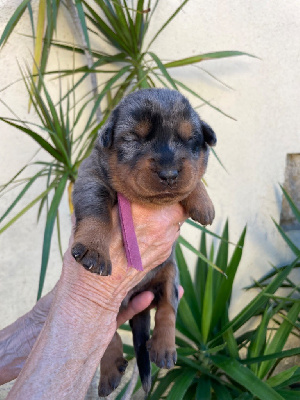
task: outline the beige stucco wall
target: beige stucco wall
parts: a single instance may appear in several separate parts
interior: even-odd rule
[[[221,1],[190,0],[171,25],[157,40],[152,49],[164,59],[169,60],[219,50],[241,50],[255,55],[259,58],[239,57],[226,60],[212,61],[173,72],[213,104],[232,116],[236,121],[225,117],[207,106],[200,108],[200,114],[216,131],[218,138],[217,152],[229,173],[224,171],[212,155],[206,177],[209,192],[215,204],[216,216],[212,229],[218,233],[228,216],[230,223],[231,240],[236,241],[246,223],[248,230],[243,260],[236,280],[234,300],[241,296],[241,288],[270,268],[268,263],[281,264],[293,258],[274,227],[271,216],[280,221],[281,196],[278,183],[283,183],[286,153],[300,153],[300,121],[299,117],[300,87],[299,61],[300,53],[297,40],[300,32],[300,3],[296,0],[287,2],[270,0],[245,2],[235,0]],[[37,291],[43,238],[44,216],[36,224],[37,208],[33,208],[0,237],[0,328],[10,323],[33,306]],[[0,128],[0,184],[9,180],[25,163],[30,161],[37,149],[33,141],[25,135],[1,123]],[[31,57],[32,41],[18,34],[31,32],[29,18],[27,13],[17,27],[16,32],[0,52],[0,90],[20,78],[17,61],[22,64]],[[28,100],[21,81],[0,92],[0,96],[21,118],[34,120],[33,112],[29,118],[27,112]],[[61,263],[55,234],[53,242],[44,293],[52,287],[60,275]],[[163,0],[158,7],[152,28],[153,33],[181,1]],[[0,33],[19,2],[15,0],[0,0]],[[62,221],[64,249],[67,243],[70,227],[70,220],[66,195],[60,210]],[[72,56],[54,50],[50,68],[56,68],[58,59],[61,65],[72,65]],[[70,29],[62,12],[60,16],[59,39],[71,40]],[[0,215],[4,212],[21,189],[17,189],[0,198]],[[181,231],[197,247],[199,242],[199,233],[186,226]],[[41,191],[37,183],[26,199],[16,206],[16,212]],[[200,66],[226,83],[231,89],[219,84],[199,68]],[[233,314],[242,306],[242,301],[235,301],[232,310]],[[0,102],[0,115],[11,115]],[[54,81],[49,84],[54,90],[57,85]],[[33,160],[38,160],[41,155],[36,155]],[[36,11],[37,1],[32,2]],[[200,102],[194,101],[196,107]]]

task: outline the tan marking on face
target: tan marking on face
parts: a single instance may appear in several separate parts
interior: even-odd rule
[[[184,120],[179,123],[179,127],[178,129],[180,134],[183,139],[189,139],[192,137],[192,133],[193,129],[192,125],[189,121],[185,120]]]
[[[205,173],[207,166],[207,161],[208,155],[207,153],[201,152],[200,155],[198,162],[198,178],[201,179]]]
[[[135,129],[135,131],[139,136],[144,137],[148,134],[151,128],[151,124],[150,122],[145,120],[146,121],[142,121],[136,124]]]

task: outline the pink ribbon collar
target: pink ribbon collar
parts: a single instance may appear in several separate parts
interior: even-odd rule
[[[121,194],[117,192],[119,213],[121,225],[124,244],[127,261],[129,267],[133,267],[139,271],[143,271],[143,269],[141,257],[134,228],[131,209],[131,205],[128,199]]]

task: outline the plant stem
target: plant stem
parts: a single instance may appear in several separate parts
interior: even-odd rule
[[[80,21],[75,5],[72,0],[66,0],[66,6],[72,18],[75,27],[74,31],[74,35],[79,36],[80,41],[82,44],[81,46],[87,60],[87,64],[90,69],[93,67],[94,61],[92,56],[88,48],[88,45],[85,38]],[[91,71],[90,76],[92,88],[95,102],[98,96],[98,88],[97,77],[95,73]],[[98,125],[102,121],[103,117],[102,112],[100,106],[96,109],[96,119]]]
[[[72,200],[72,194],[73,186],[73,182],[70,181],[68,185],[68,198],[70,214],[72,215],[74,210]]]

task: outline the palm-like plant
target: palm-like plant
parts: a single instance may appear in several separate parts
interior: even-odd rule
[[[153,50],[152,45],[189,0],[184,0],[153,36],[148,40],[148,29],[156,9],[162,3],[158,0],[137,0],[131,8],[125,0],[66,0],[65,4],[72,16],[76,30],[81,32],[81,45],[75,46],[53,39],[60,0],[40,0],[37,27],[32,24],[35,48],[32,73],[26,68],[23,77],[31,102],[39,119],[39,124],[32,124],[19,118],[1,118],[1,120],[28,135],[48,154],[48,158],[35,163],[40,169],[34,175],[24,179],[19,179],[26,165],[6,184],[0,187],[2,193],[21,184],[22,189],[14,201],[0,217],[0,234],[32,207],[39,203],[38,217],[43,208],[47,208],[38,298],[41,294],[47,267],[53,230],[56,221],[59,235],[59,205],[63,194],[69,183],[74,182],[80,162],[89,154],[98,131],[114,107],[125,94],[138,89],[159,86],[164,86],[184,91],[200,101],[200,105],[207,105],[224,115],[229,115],[214,106],[186,84],[172,77],[172,69],[214,59],[245,55],[238,51],[225,51],[202,54],[173,61],[162,60]],[[292,296],[300,288],[289,279],[289,272],[299,264],[299,250],[278,226],[280,232],[297,257],[295,262],[270,274],[254,284],[262,291],[231,321],[228,316],[233,280],[241,258],[245,234],[244,230],[230,260],[228,256],[229,250],[228,226],[226,224],[218,251],[212,246],[208,253],[205,233],[203,233],[199,252],[182,238],[178,242],[194,251],[200,257],[195,276],[192,280],[180,247],[176,249],[182,284],[185,288],[185,295],[179,306],[177,328],[178,363],[175,369],[162,376],[154,369],[154,384],[150,395],[151,399],[254,399],[295,399],[299,394],[292,385],[299,380],[299,369],[293,367],[282,373],[274,373],[274,369],[280,359],[299,353],[300,349],[282,350],[290,333],[299,335],[299,301]],[[51,45],[67,51],[86,54],[87,64],[81,67],[63,71],[47,71],[46,67]],[[45,76],[49,73],[72,77],[72,89],[63,94],[60,90],[58,104],[50,94]],[[13,217],[10,216],[16,205],[30,189],[35,181],[42,178],[46,180],[46,186],[38,196]],[[24,11],[28,9],[33,20],[30,0],[24,0],[18,7],[6,27],[0,39],[0,46],[5,43]],[[78,109],[75,93],[88,77],[92,77],[93,90],[83,105]],[[258,317],[262,318],[258,329],[239,333],[249,320]],[[282,285],[291,291],[284,297],[277,296],[276,291]],[[100,48],[91,49],[91,35],[99,38]],[[101,49],[103,42],[109,42],[111,51],[105,54]],[[96,75],[101,77],[103,83],[98,87]],[[284,192],[293,209],[297,210],[288,195]],[[132,348],[127,345],[126,350],[128,354],[134,354]],[[218,267],[221,274],[208,266]],[[296,217],[300,220],[299,209]]]
[[[26,122],[17,118],[0,118],[4,122],[29,135],[50,158],[46,157],[42,160],[25,165],[8,183],[0,188],[0,193],[23,184],[22,189],[17,197],[0,218],[0,223],[5,222],[0,230],[0,234],[3,232],[32,207],[39,203],[38,214],[39,220],[43,207],[47,207],[47,217],[45,226],[39,287],[38,292],[38,299],[41,294],[45,277],[49,256],[52,233],[56,220],[60,246],[59,205],[68,182],[73,183],[76,178],[78,168],[89,142],[85,128],[80,135],[74,136],[83,110],[79,110],[76,116],[70,111],[70,100],[68,96],[64,104],[60,101],[59,106],[55,107],[54,102],[47,89],[44,80],[40,77],[41,90],[39,90],[32,76],[22,75],[33,106],[39,119],[39,124]],[[9,220],[7,220],[16,205],[28,191],[37,179],[46,179],[46,186],[39,195]],[[19,179],[20,174],[33,164],[40,169],[36,174],[27,178]]]
[[[153,386],[148,398],[152,400],[166,399],[171,400],[186,400],[201,399],[205,400],[234,399],[244,400],[265,399],[271,400],[296,399],[300,393],[295,384],[300,380],[300,368],[294,365],[282,372],[277,372],[275,368],[281,359],[300,354],[300,346],[286,351],[284,347],[290,335],[300,336],[299,316],[300,301],[292,295],[300,288],[295,284],[284,297],[278,296],[277,291],[284,284],[289,281],[289,274],[298,263],[298,259],[276,273],[254,298],[231,321],[228,315],[233,282],[242,256],[246,229],[244,229],[229,260],[229,246],[228,225],[226,222],[217,253],[213,244],[208,252],[206,241],[206,232],[202,233],[200,248],[202,254],[213,260],[216,265],[227,274],[227,278],[211,268],[200,258],[196,267],[194,279],[192,279],[179,244],[176,251],[181,283],[185,289],[185,293],[179,304],[176,328],[178,333],[176,339],[178,358],[176,367],[165,374],[161,374],[156,366],[153,366]],[[126,346],[125,350],[131,357],[134,353],[131,346]],[[249,321],[256,322],[257,329],[249,328]],[[123,395],[122,391],[118,399]]]
[[[145,45],[148,29],[156,9],[161,2],[157,0],[139,0],[134,3],[134,8],[128,6],[126,0],[96,0],[89,2],[82,0],[69,0],[65,3],[74,21],[75,30],[81,32],[82,44],[75,46],[53,40],[53,33],[56,27],[56,21],[60,0],[40,0],[37,27],[36,31],[32,22],[35,49],[32,74],[27,67],[23,78],[32,104],[39,118],[39,126],[34,128],[32,124],[18,119],[0,118],[4,122],[11,125],[30,136],[51,156],[51,160],[37,162],[41,169],[33,176],[19,180],[20,173],[24,171],[24,166],[12,180],[0,188],[2,192],[16,185],[23,184],[23,188],[15,200],[0,218],[3,224],[0,229],[1,233],[33,206],[40,202],[38,216],[51,196],[51,203],[47,210],[38,297],[41,295],[47,267],[53,229],[56,220],[59,234],[59,204],[67,184],[74,181],[81,161],[89,154],[98,131],[111,111],[124,95],[138,89],[159,86],[164,86],[185,91],[207,105],[226,115],[223,111],[215,107],[196,92],[182,82],[171,77],[170,69],[177,67],[182,67],[207,60],[237,56],[247,54],[237,51],[225,51],[203,54],[174,61],[165,62],[155,53],[151,49],[152,44],[189,0],[184,1]],[[51,45],[73,52],[84,53],[87,58],[87,65],[69,70],[45,72]],[[60,93],[57,104],[49,94],[45,74],[59,74],[60,78],[67,75],[72,76],[72,88],[64,94]],[[36,180],[42,177],[47,177],[47,188],[9,220],[10,213]],[[0,39],[0,46],[4,45],[23,13],[28,9],[33,20],[30,0],[24,0],[18,7],[9,21]],[[75,97],[76,89],[85,82],[86,77],[92,77],[93,90],[74,117]],[[112,52],[108,54],[100,50],[91,48],[90,35],[97,36],[101,47],[104,42],[108,42]],[[98,74],[104,82],[98,87],[94,74]],[[84,114],[85,119],[84,128],[79,126]],[[75,82],[76,75],[80,73],[80,78]]]

